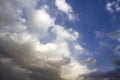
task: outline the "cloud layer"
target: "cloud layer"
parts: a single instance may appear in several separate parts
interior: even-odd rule
[[[80,74],[90,72],[90,70],[85,65],[81,65],[72,55],[76,52],[80,53],[84,52],[84,48],[79,44],[78,44],[77,40],[79,37],[79,33],[72,29],[67,29],[63,26],[59,25],[55,23],[57,16],[51,16],[49,12],[50,8],[50,5],[45,4],[45,3],[38,7],[38,2],[42,2],[43,1],[31,0],[1,0],[0,3],[0,67],[0,80],[67,80],[76,80]],[[55,0],[53,4],[57,6],[58,7],[54,9],[59,12],[59,10],[63,11],[64,12],[69,16],[73,16],[72,14],[73,12],[71,6],[67,4],[65,0],[61,0],[61,3],[59,0]],[[74,51],[71,51],[71,46],[73,47],[72,50]],[[63,6],[62,8],[60,4],[64,5]]]

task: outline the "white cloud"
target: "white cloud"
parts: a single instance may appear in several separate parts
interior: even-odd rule
[[[52,27],[54,24],[54,20],[56,19],[49,17],[51,16],[47,13],[46,8],[42,7],[44,8],[37,10],[31,10],[27,12],[27,22],[29,26],[31,29],[31,31],[38,32],[40,32],[39,36],[40,35],[41,36],[45,34],[46,33],[47,33],[48,28]]]
[[[75,52],[76,53],[78,54],[79,52],[80,54],[84,52],[84,49],[81,45],[77,44],[74,46]]]
[[[75,45],[75,49],[78,50],[83,50],[83,48],[79,45]]]
[[[70,21],[73,20],[74,20],[75,16],[71,13],[73,13],[72,7],[65,1],[67,0],[55,0],[55,4],[59,10],[65,12],[67,14]]]
[[[17,66],[26,68],[31,70],[32,71],[31,69],[45,70],[47,72],[38,72],[44,75],[41,77],[43,77],[47,76],[51,78],[51,80],[61,80],[68,79],[76,80],[79,75],[79,74],[86,73],[93,71],[88,69],[86,65],[82,65],[70,54],[75,54],[71,52],[71,47],[72,45],[75,49],[74,53],[75,52],[79,50],[84,52],[84,48],[80,45],[78,44],[77,40],[79,37],[79,33],[73,29],[67,29],[63,26],[56,24],[55,21],[56,16],[52,17],[50,15],[47,9],[50,9],[49,6],[43,6],[38,9],[35,8],[37,5],[36,1],[30,0],[21,0],[23,1],[13,0],[10,1],[6,0],[1,0],[0,3],[0,30],[0,55],[4,56],[11,57],[16,64]],[[57,0],[57,3],[58,9],[66,13],[67,14],[71,15],[72,9],[65,1],[66,0]],[[52,74],[58,75],[57,78],[54,75],[50,76],[46,73],[52,70]],[[50,37],[54,36],[54,37],[51,41],[47,40],[46,35],[49,35]],[[41,41],[41,38],[45,38],[43,39],[46,40],[46,44]],[[33,80],[35,79],[31,79],[29,80]],[[43,78],[38,79],[40,80]]]
[[[80,66],[80,64],[76,62],[72,61],[70,64],[63,66],[62,67],[62,73],[61,73],[64,78],[67,79],[73,80],[77,80],[77,79],[80,73],[81,74],[86,72],[90,72],[88,71],[90,70],[86,69],[86,66]]]
[[[113,1],[111,2],[107,1],[106,5],[106,9],[111,13],[118,12],[120,12],[120,4],[119,6],[120,2],[118,0],[117,1]]]
[[[60,70],[61,77],[69,79],[73,79],[78,77],[76,76],[79,76],[79,74],[85,73],[89,72],[89,68],[88,70],[86,66],[81,65],[70,55],[71,53],[69,49],[68,43],[63,40],[62,42],[55,42],[51,43],[43,44],[40,42],[39,42],[38,38],[31,35],[27,33],[14,34],[10,33],[2,33],[0,37],[1,40],[0,41],[1,46],[0,47],[4,48],[7,54],[13,56],[14,59],[16,63],[21,65],[21,66],[33,68],[38,68],[43,69],[41,68],[55,69]],[[74,70],[75,74],[73,72]],[[5,46],[8,45],[10,46]],[[66,70],[67,67],[67,72]],[[79,69],[80,71],[77,70]],[[3,42],[5,43],[2,43]],[[62,68],[59,68],[60,67]]]
[[[77,40],[78,36],[79,38],[79,33],[71,29],[66,30],[63,26],[57,25],[56,24],[53,28],[53,32],[55,32],[57,40],[57,41],[70,40]]]
[[[75,17],[72,13],[69,13],[68,16],[69,20],[72,21],[76,18]]]
[[[106,6],[107,10],[112,13],[114,12],[113,8],[114,2],[108,2]]]
[[[59,10],[60,10],[66,13],[67,14],[71,12],[72,12],[72,10],[71,6],[67,3],[66,4],[66,0],[55,0],[55,4]]]

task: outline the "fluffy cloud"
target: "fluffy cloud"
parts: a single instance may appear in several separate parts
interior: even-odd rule
[[[74,20],[74,15],[72,14],[73,12],[72,7],[65,1],[67,0],[55,0],[55,4],[59,10],[65,12],[68,16],[69,20]]]
[[[67,14],[70,12],[72,12],[72,9],[70,5],[66,3],[66,0],[55,0],[55,4],[58,8],[60,10],[66,13]]]
[[[56,24],[55,21],[56,16],[52,17],[51,16],[48,11],[50,9],[48,5],[44,4],[44,5],[37,8],[35,7],[38,6],[37,0],[20,0],[22,1],[16,0],[9,0],[11,1],[5,0],[1,0],[0,3],[0,55],[0,65],[3,67],[0,67],[0,80],[5,80],[3,79],[9,80],[9,79],[16,80],[63,80],[67,79],[72,80],[76,80],[80,74],[87,73],[91,71],[85,65],[81,65],[72,55],[78,52],[82,53],[85,49],[80,45],[78,44],[77,40],[79,37],[79,33],[76,31],[72,29],[67,29],[63,26]],[[63,11],[67,14],[71,15],[72,9],[67,3],[63,0],[60,2],[57,0],[57,3],[54,5],[57,5],[59,10]],[[61,5],[62,3],[65,8],[65,9],[59,7],[61,7],[60,3]],[[72,46],[74,51],[72,53],[71,49],[71,45]],[[6,79],[4,75],[5,75],[9,78]],[[10,74],[10,76],[8,72],[12,73]],[[50,38],[47,37],[49,36]]]
[[[42,9],[37,10],[33,9],[35,10],[29,10],[27,13],[27,22],[31,30],[32,31],[36,32],[40,32],[39,36],[40,35],[41,36],[45,34],[46,32],[47,34],[47,30],[51,27],[53,26],[54,22],[54,18],[51,18],[49,14],[48,14],[46,10],[47,10],[48,6],[46,6],[46,5],[41,8]]]
[[[57,36],[56,37],[57,41],[64,40],[71,40],[69,41],[73,40],[77,40],[78,36],[79,38],[79,33],[71,29],[67,30],[62,26],[58,25],[56,25],[54,26],[52,31],[55,32]],[[61,35],[61,33],[62,33],[62,34]]]

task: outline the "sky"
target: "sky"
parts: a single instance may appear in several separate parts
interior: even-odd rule
[[[113,63],[114,59],[119,59],[119,55],[116,55],[115,50],[115,48],[119,46],[119,31],[120,27],[119,20],[120,19],[119,16],[120,11],[119,10],[119,1],[111,0],[106,0],[108,1],[102,0],[93,0],[89,2],[89,1],[84,0],[79,0],[77,3],[71,0],[67,2],[74,6],[73,7],[74,10],[78,15],[79,20],[75,22],[77,23],[73,28],[77,30],[82,36],[83,41],[86,45],[85,46],[91,55],[95,58],[97,63],[102,65],[96,67],[103,71],[106,71],[114,69],[115,65]],[[117,34],[117,38],[112,38],[116,36]]]
[[[102,80],[112,80],[110,79],[114,74],[118,74],[117,77],[120,75],[120,21],[120,0],[93,0],[91,1],[85,0],[31,0],[0,0],[0,80],[85,80],[80,75],[97,76],[94,74],[98,74],[103,78],[103,74],[109,75],[107,79],[101,79]],[[115,71],[118,70],[118,72]]]

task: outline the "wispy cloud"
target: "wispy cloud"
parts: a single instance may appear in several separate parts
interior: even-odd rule
[[[118,12],[119,14],[120,10],[120,1],[118,0],[114,1],[107,1],[106,5],[106,9],[111,13],[113,14],[114,12]]]
[[[117,31],[113,31],[107,35],[109,36],[109,37],[115,40],[116,40],[120,41],[120,30],[115,30]]]

